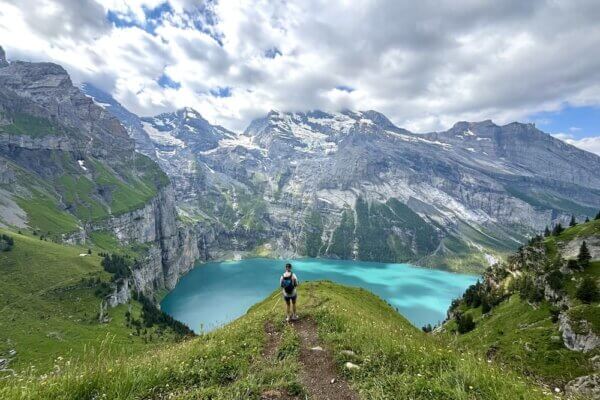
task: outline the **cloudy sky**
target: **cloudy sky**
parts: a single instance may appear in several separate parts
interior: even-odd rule
[[[586,149],[600,154],[600,0],[502,1],[464,0],[404,2],[400,1],[330,0],[269,1],[117,0],[0,0],[0,43],[7,52],[9,60],[52,61],[62,64],[71,74],[76,83],[88,81],[109,92],[132,111],[145,116],[186,106],[196,107],[209,121],[236,130],[243,129],[250,120],[272,109],[287,111],[307,110],[374,109],[383,112],[398,125],[419,132],[446,129],[458,120],[531,121],[543,130]]]

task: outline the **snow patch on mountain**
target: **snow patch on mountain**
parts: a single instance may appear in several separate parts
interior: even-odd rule
[[[173,136],[167,131],[161,131],[157,129],[150,123],[143,121],[142,124],[145,130],[153,142],[160,146],[173,146],[182,148],[186,147],[185,142]]]

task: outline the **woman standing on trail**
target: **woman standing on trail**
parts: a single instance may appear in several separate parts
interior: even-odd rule
[[[296,313],[296,307],[297,293],[296,288],[298,285],[298,280],[296,275],[292,271],[292,266],[289,262],[285,266],[285,271],[280,279],[280,285],[282,288],[282,292],[286,305],[286,321],[295,320],[299,319]]]

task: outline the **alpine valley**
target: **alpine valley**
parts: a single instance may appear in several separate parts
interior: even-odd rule
[[[82,90],[109,113],[119,119],[135,142],[138,151],[154,159],[173,182],[177,212],[181,224],[194,233],[199,252],[205,259],[255,255],[274,257],[306,256],[393,262],[411,262],[436,268],[478,272],[514,249],[531,235],[559,222],[566,224],[573,214],[579,219],[594,216],[600,203],[600,157],[574,147],[538,130],[532,124],[512,123],[501,127],[490,121],[456,123],[449,131],[415,134],[396,126],[383,115],[375,111],[330,113],[319,111],[289,113],[273,111],[251,123],[244,132],[237,133],[209,123],[195,110],[187,108],[153,117],[137,118],[107,94],[89,84],[83,84]]]
[[[251,123],[243,133],[210,124],[195,110],[187,108],[153,117],[137,117],[108,95],[88,83],[76,88],[63,68],[49,63],[7,62],[2,51],[0,82],[1,223],[5,226],[35,230],[60,241],[82,244],[111,239],[125,245],[145,245],[144,271],[134,275],[138,289],[171,288],[196,260],[220,259],[252,255],[275,257],[305,256],[395,262],[412,262],[429,267],[478,272],[510,252],[527,238],[561,221],[565,225],[573,214],[579,219],[594,216],[600,200],[600,158],[545,134],[530,124],[512,123],[501,127],[490,121],[456,123],[449,131],[417,134],[398,127],[376,111],[327,113],[320,111],[289,113],[273,111]]]
[[[339,111],[269,112],[238,133],[210,123],[191,107],[149,117],[137,116],[93,84],[75,85],[60,64],[9,61],[0,47],[0,376],[9,383],[0,392],[8,398],[104,398],[179,398],[289,398],[263,396],[272,387],[300,396],[296,362],[302,337],[284,323],[270,325],[277,304],[272,296],[234,323],[205,336],[176,343],[193,335],[189,328],[160,311],[156,304],[197,262],[252,257],[292,258],[309,257],[401,263],[479,274],[486,278],[454,303],[445,325],[437,329],[438,338],[429,337],[372,294],[326,282],[308,283],[306,311],[328,345],[341,355],[334,362],[355,365],[345,375],[366,398],[378,398],[376,392],[397,393],[396,398],[543,398],[537,381],[522,380],[522,373],[563,389],[580,377],[594,377],[578,383],[572,393],[598,393],[580,387],[597,381],[597,297],[581,304],[575,285],[598,272],[598,220],[575,224],[596,217],[600,203],[600,157],[559,140],[527,123],[459,122],[444,132],[414,133],[399,127],[378,111]],[[530,334],[541,342],[553,341],[543,354],[563,356],[545,364],[504,335],[488,315],[499,316],[527,330],[521,316],[544,325],[544,331]],[[282,341],[273,363],[252,364],[266,355],[264,333],[271,328]],[[585,239],[589,247],[588,270],[573,262]],[[549,227],[567,226],[572,219],[571,229],[543,239],[537,235]],[[464,315],[469,315],[472,333],[456,339]],[[560,272],[560,285],[542,293],[551,274]],[[510,366],[510,373],[490,365],[495,358]],[[420,375],[439,370],[427,383]],[[71,370],[65,359],[84,368]],[[493,302],[483,311],[482,298]],[[356,312],[341,313],[348,305]]]

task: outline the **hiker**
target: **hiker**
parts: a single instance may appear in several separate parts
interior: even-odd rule
[[[297,293],[296,288],[298,285],[298,280],[296,275],[292,271],[292,266],[289,262],[285,266],[285,271],[280,279],[280,285],[282,288],[283,297],[285,301],[286,305],[286,321],[295,320],[299,319],[296,313],[296,307]]]

